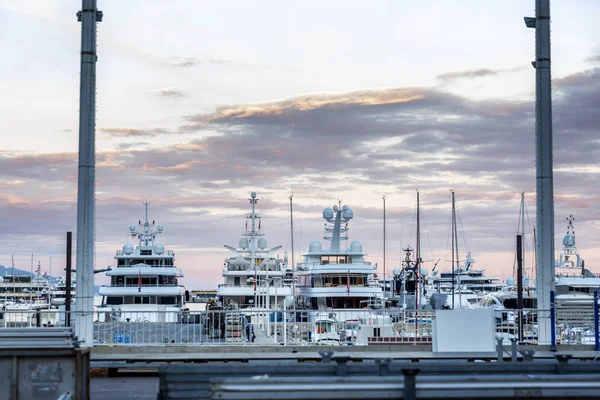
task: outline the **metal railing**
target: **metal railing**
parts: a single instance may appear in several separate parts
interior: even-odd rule
[[[432,329],[436,314],[434,310],[370,309],[289,310],[243,309],[220,309],[203,311],[167,310],[165,306],[157,306],[158,310],[130,311],[115,306],[112,311],[93,311],[94,327],[94,344],[98,346],[111,345],[132,346],[201,345],[351,345],[358,346],[384,344],[429,344],[433,342]],[[560,344],[594,344],[596,334],[593,305],[584,306],[558,306],[556,310],[556,342]],[[541,318],[550,318],[550,311],[536,310],[494,310],[496,338],[503,338],[506,345],[513,339],[523,342],[536,343],[538,324]],[[54,309],[0,311],[0,328],[57,327],[65,326],[67,321],[65,311]],[[71,312],[71,327],[76,323],[76,312]]]

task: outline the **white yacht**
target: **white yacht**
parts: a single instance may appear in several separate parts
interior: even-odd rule
[[[365,256],[360,242],[356,240],[350,243],[350,248],[341,249],[341,241],[348,240],[348,223],[353,217],[353,210],[340,204],[330,208],[326,208],[323,212],[323,217],[327,222],[325,226],[325,239],[331,242],[330,249],[324,249],[320,241],[316,240],[311,243],[302,263],[299,263],[295,272],[297,299],[300,307],[311,310],[321,310],[333,309],[342,310],[364,308],[374,300],[383,300],[383,290],[374,277],[376,266],[365,260]],[[351,318],[351,313],[346,312],[336,318],[341,321]],[[308,316],[314,319],[316,315]]]
[[[6,304],[49,304],[49,296],[52,289],[52,286],[46,273],[42,274],[40,264],[33,275],[17,274],[6,275],[0,278],[0,299]]]
[[[433,286],[439,291],[448,292],[452,292],[452,283],[454,279],[455,290],[458,290],[459,286],[478,294],[490,293],[500,291],[504,286],[499,277],[491,277],[485,276],[485,270],[480,270],[474,269],[475,259],[471,257],[471,252],[468,250],[464,264],[458,268],[454,268],[454,272],[441,272],[438,276],[434,276],[432,280]]]
[[[571,215],[567,218],[568,222],[567,232],[563,239],[563,247],[560,253],[560,258],[555,265],[555,280],[556,302],[560,305],[588,305],[593,304],[593,292],[600,289],[600,277],[589,270],[585,268],[585,260],[579,255],[576,245],[574,225],[574,217]]]
[[[66,301],[66,277],[60,277],[57,282],[54,289],[51,293],[51,297],[50,302],[53,306],[64,306]],[[73,273],[73,277],[71,280],[71,304],[75,304],[76,295],[75,288],[76,287],[74,275]]]
[[[218,285],[217,296],[224,306],[240,308],[256,307],[270,309],[279,309],[287,303],[293,303],[293,295],[291,287],[291,271],[288,267],[287,256],[282,259],[275,253],[283,246],[268,248],[261,224],[261,215],[255,212],[258,199],[253,191],[249,199],[251,206],[251,212],[246,214],[246,224],[237,248],[225,245],[232,253],[230,257],[226,258],[222,271],[225,283]]]
[[[175,266],[175,256],[172,250],[165,250],[165,246],[155,240],[157,235],[163,234],[163,226],[150,221],[148,217],[148,202],[145,202],[145,220],[129,227],[131,238],[138,238],[138,244],[135,248],[129,241],[116,254],[117,265],[105,274],[111,278],[111,286],[101,286],[99,293],[102,298],[102,303],[97,309],[100,322],[110,321],[147,322],[177,322],[180,312],[186,301],[186,293],[184,287],[179,285],[178,278],[183,277],[183,271]]]

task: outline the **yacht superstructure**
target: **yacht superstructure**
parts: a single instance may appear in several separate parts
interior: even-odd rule
[[[348,223],[353,217],[353,211],[347,206],[342,206],[341,202],[332,208],[324,208],[323,217],[326,221],[324,239],[331,242],[330,249],[324,249],[320,241],[316,240],[310,243],[307,254],[305,252],[303,262],[298,264],[295,274],[297,295],[299,306],[311,310],[342,309],[354,309],[367,307],[374,300],[381,300],[383,296],[383,290],[374,277],[376,266],[365,260],[365,254],[359,241],[352,241],[349,248],[341,249],[341,241],[348,240]]]
[[[562,305],[589,304],[593,302],[593,292],[600,289],[600,277],[585,268],[585,262],[578,252],[576,245],[574,225],[574,218],[571,214],[567,219],[568,221],[567,232],[563,238],[563,247],[560,253],[560,257],[556,264],[555,280],[556,302]]]
[[[251,212],[246,214],[246,224],[237,248],[225,245],[232,253],[230,257],[225,259],[222,274],[225,282],[218,287],[217,296],[223,305],[240,308],[255,307],[279,309],[286,301],[291,302],[293,295],[291,287],[292,280],[291,271],[288,267],[287,256],[282,259],[275,253],[283,246],[268,248],[261,224],[262,216],[256,212],[256,205],[259,199],[253,191],[249,199],[251,206]]]
[[[110,286],[101,286],[99,293],[102,298],[102,303],[97,310],[100,321],[116,320],[123,321],[133,321],[176,322],[180,311],[186,302],[185,289],[179,285],[178,279],[184,276],[183,271],[175,266],[175,256],[173,250],[166,250],[164,245],[156,241],[156,236],[163,233],[163,226],[150,221],[148,217],[148,202],[145,202],[145,219],[136,225],[131,225],[129,229],[131,237],[138,239],[138,244],[135,248],[129,241],[117,252],[115,257],[117,265],[105,274],[112,280]]]

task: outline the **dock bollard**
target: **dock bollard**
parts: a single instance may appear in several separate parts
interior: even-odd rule
[[[496,343],[497,357],[497,361],[500,362],[503,360],[503,351],[504,353],[503,346],[503,337],[496,337],[497,345]]]
[[[517,338],[511,338],[511,361],[513,362],[517,362],[518,353],[517,352]]]

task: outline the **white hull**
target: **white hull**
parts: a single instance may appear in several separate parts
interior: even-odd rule
[[[181,307],[177,306],[155,305],[142,305],[134,304],[135,305],[103,306],[97,308],[98,322],[157,322],[174,323],[178,322],[181,311]]]

